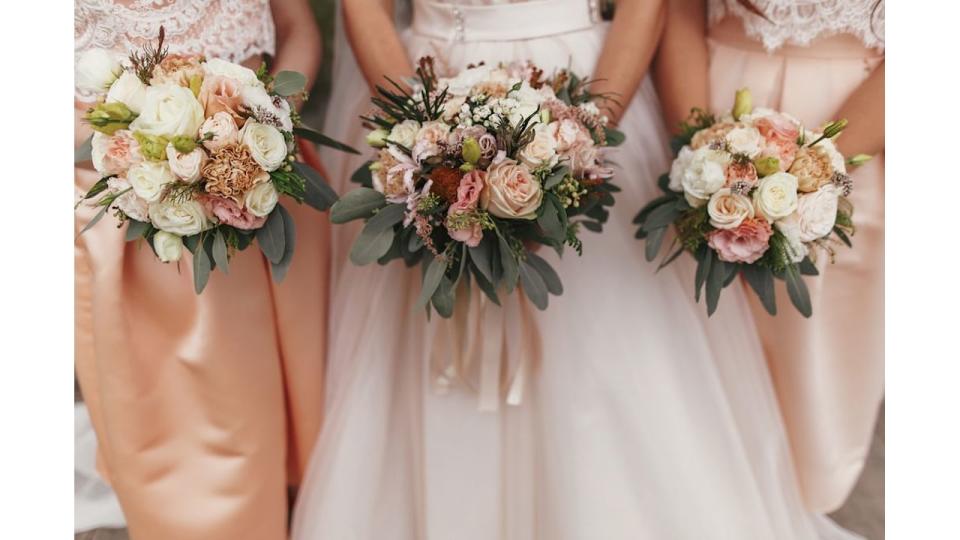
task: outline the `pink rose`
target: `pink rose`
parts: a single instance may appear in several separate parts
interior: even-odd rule
[[[111,137],[101,133],[95,133],[93,139],[93,146],[92,159],[95,169],[103,175],[115,175],[123,173],[133,165],[142,161],[138,143],[129,130],[118,130]]]
[[[452,239],[464,243],[470,247],[477,247],[481,241],[483,236],[482,228],[479,222],[475,222],[468,227],[460,229],[448,229],[448,233]],[[451,207],[450,211],[452,212],[453,208]]]
[[[754,122],[755,127],[759,130],[765,142],[761,151],[761,157],[776,157],[780,163],[780,171],[788,171],[796,156],[798,149],[796,141],[799,136],[799,126],[790,118],[781,114],[773,114],[760,118]]]
[[[206,117],[210,117],[219,112],[229,113],[239,127],[243,122],[243,118],[239,113],[243,100],[238,82],[228,77],[214,75],[204,79],[199,95],[199,101],[203,105]]]
[[[754,263],[765,253],[769,246],[769,240],[772,234],[772,228],[769,222],[761,218],[745,219],[736,229],[718,229],[711,232],[707,235],[708,245],[717,252],[719,259],[726,262],[741,263]]]
[[[266,216],[262,217],[255,216],[246,209],[239,206],[238,203],[231,199],[212,196],[203,196],[201,201],[208,212],[217,218],[220,222],[234,227],[238,229],[249,230],[257,229],[263,226],[266,220]]]
[[[457,192],[457,197],[456,201],[450,208],[461,212],[475,210],[478,204],[485,182],[486,175],[485,171],[475,170],[466,174],[461,180]]]
[[[542,202],[543,194],[540,182],[531,173],[527,166],[510,159],[504,159],[489,168],[485,179],[486,185],[481,194],[480,202],[481,206],[495,216],[505,219],[520,219],[531,220],[536,219],[536,213]]]

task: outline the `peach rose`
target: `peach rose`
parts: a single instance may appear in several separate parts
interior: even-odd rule
[[[94,133],[92,143],[93,148],[92,159],[95,169],[104,176],[121,174],[133,165],[143,160],[139,150],[139,144],[129,130],[117,130],[112,137],[98,132]]]
[[[739,184],[751,189],[756,186],[758,179],[758,174],[755,166],[749,162],[732,162],[725,168],[726,181],[724,187],[731,188]]]
[[[495,216],[507,219],[522,219],[531,220],[536,218],[536,212],[542,202],[543,194],[540,183],[531,173],[527,166],[510,159],[505,159],[490,167],[486,176],[486,188],[481,192],[480,202],[481,206]]]
[[[798,190],[806,193],[815,191],[830,182],[834,172],[830,157],[822,148],[805,147],[800,149],[788,172],[798,177]]]
[[[203,140],[202,144],[208,150],[212,152],[228,145],[235,143],[239,140],[238,129],[236,123],[228,112],[217,112],[202,123],[199,130],[199,137]]]
[[[780,171],[786,171],[790,169],[799,148],[796,141],[799,136],[799,126],[793,119],[781,114],[771,114],[758,119],[753,123],[765,140],[760,156],[767,157],[776,157],[780,163]]]
[[[731,122],[719,122],[709,127],[699,131],[694,134],[691,140],[690,147],[695,150],[708,145],[715,141],[723,141],[728,133],[737,128],[743,126],[743,124]]]
[[[244,118],[239,114],[243,101],[240,90],[240,84],[235,80],[222,76],[211,76],[204,79],[198,98],[204,108],[205,116],[210,117],[219,112],[225,112],[231,115],[238,126],[242,126]]]
[[[241,206],[232,199],[212,196],[207,195],[200,198],[205,209],[222,223],[232,226],[238,229],[247,230],[257,229],[263,226],[266,220],[266,216],[258,217]]]
[[[740,263],[754,263],[765,253],[769,246],[769,240],[772,234],[772,228],[769,222],[761,218],[746,218],[736,229],[718,229],[708,233],[707,237],[709,246],[716,251],[720,260],[727,262]]]

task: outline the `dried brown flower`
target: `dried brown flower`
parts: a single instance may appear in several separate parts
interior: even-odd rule
[[[248,149],[244,146],[237,144],[230,144],[212,152],[211,159],[202,167],[202,176],[205,181],[205,191],[210,194],[232,199],[239,202],[247,191],[255,185],[268,181],[270,177],[253,158]]]
[[[457,198],[457,193],[463,174],[459,170],[448,167],[437,167],[432,170],[429,176],[433,183],[429,191],[449,202],[454,202]]]
[[[798,178],[798,190],[802,192],[811,192],[815,191],[825,184],[830,182],[834,172],[830,157],[823,149],[816,147],[802,147],[798,152],[789,172]]]

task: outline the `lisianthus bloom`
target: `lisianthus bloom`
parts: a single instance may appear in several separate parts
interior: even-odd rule
[[[239,202],[244,194],[255,185],[269,180],[269,175],[254,159],[247,147],[237,144],[230,144],[212,152],[211,159],[202,167],[202,177],[206,180],[205,189],[209,194],[225,198],[231,198]]]
[[[717,229],[707,234],[708,245],[717,252],[719,259],[726,262],[739,263],[753,263],[760,259],[769,247],[769,240],[772,234],[772,228],[769,222],[762,218],[749,218],[743,220],[736,229]]]
[[[253,230],[262,227],[266,221],[266,216],[258,216],[254,214],[247,209],[242,207],[233,199],[207,195],[200,198],[204,208],[221,223],[243,230]]]

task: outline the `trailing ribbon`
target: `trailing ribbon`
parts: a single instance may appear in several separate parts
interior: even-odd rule
[[[496,411],[502,398],[510,405],[519,405],[522,401],[524,389],[533,371],[539,365],[542,353],[541,336],[529,302],[519,288],[515,293],[500,296],[501,306],[496,306],[475,286],[468,288],[462,283],[457,291],[453,315],[448,319],[440,319],[435,322],[431,351],[431,368],[435,389],[444,394],[451,385],[459,382],[477,391],[479,398],[478,409],[482,411]]]

